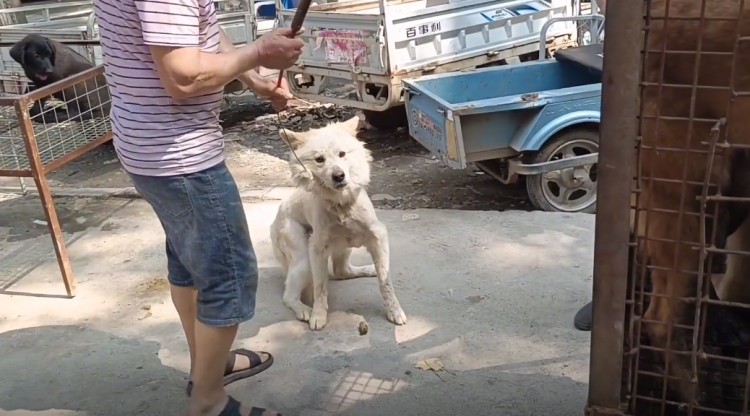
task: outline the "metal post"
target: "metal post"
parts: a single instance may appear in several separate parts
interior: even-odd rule
[[[51,235],[54,248],[66,291],[69,297],[75,297],[75,281],[63,234],[46,177],[45,168],[41,160],[32,123],[29,117],[28,106],[32,99],[28,95],[24,95],[15,102],[16,111],[35,183],[37,188]]]
[[[616,1],[607,5],[607,18],[605,22],[608,32],[618,34],[608,37],[604,44],[601,142],[599,151],[596,225],[595,236],[593,288],[593,328],[591,338],[590,376],[587,414],[613,414],[621,405],[621,376],[622,371],[626,290],[629,251],[631,188],[633,176],[633,158],[638,128],[638,97],[641,66],[640,52],[642,41],[642,2]]]

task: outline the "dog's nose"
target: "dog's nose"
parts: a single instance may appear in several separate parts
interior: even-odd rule
[[[334,182],[339,183],[343,182],[345,179],[346,174],[342,171],[335,171],[332,175],[332,180],[333,178]]]

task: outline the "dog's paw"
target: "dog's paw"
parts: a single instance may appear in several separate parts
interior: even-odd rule
[[[323,312],[315,311],[312,315],[309,320],[309,324],[311,329],[316,331],[324,328],[327,322],[327,313]]]
[[[407,316],[403,310],[400,306],[396,306],[391,308],[387,310],[387,317],[389,321],[397,325],[404,325],[407,321]]]
[[[371,264],[370,265],[360,266],[360,267],[358,271],[361,277],[373,277],[377,276],[377,272],[375,266]]]
[[[350,266],[344,271],[335,273],[332,277],[333,280],[344,280],[367,277],[376,277],[377,273],[374,265],[356,266]]]
[[[308,322],[310,319],[312,315],[312,308],[306,305],[301,305],[303,306],[298,307],[295,311],[296,318],[301,321]]]

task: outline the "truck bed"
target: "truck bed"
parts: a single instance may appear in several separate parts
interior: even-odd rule
[[[403,80],[406,90],[405,101],[409,124],[409,135],[453,168],[464,168],[471,162],[512,156],[525,151],[537,151],[552,129],[559,127],[567,116],[598,123],[601,91],[600,77],[594,73],[581,70],[581,66],[572,62],[560,62],[553,59],[463,72],[435,75],[412,80]]]
[[[425,77],[413,80],[403,80],[408,89],[420,95],[424,94],[454,113],[460,114],[493,111],[499,106],[511,106],[515,104],[526,106],[576,93],[575,87],[586,87],[579,91],[584,91],[600,82],[597,74],[581,71],[579,66],[571,63],[548,60],[539,62],[534,62]]]

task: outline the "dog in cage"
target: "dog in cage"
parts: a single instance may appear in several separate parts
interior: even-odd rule
[[[9,51],[10,56],[22,67],[25,74],[32,84],[28,87],[27,92],[47,86],[75,75],[94,67],[94,63],[70,47],[47,37],[31,33],[16,43]],[[36,101],[29,110],[30,119],[37,123],[55,123],[67,121],[80,121],[98,118],[109,114],[111,97],[103,74],[96,77],[80,82],[56,92],[52,96],[63,104],[50,109],[46,109],[51,97],[45,97]]]
[[[699,396],[696,370],[689,356],[675,351],[691,351],[693,339],[684,328],[694,326],[696,297],[704,295],[698,287],[698,275],[724,274],[718,293],[730,300],[734,295],[750,299],[750,293],[730,293],[730,286],[750,291],[750,262],[722,252],[730,242],[735,250],[750,251],[750,226],[748,216],[750,205],[736,199],[750,197],[750,43],[743,38],[750,35],[750,3],[741,10],[744,3],[738,0],[649,0],[641,96],[641,143],[639,153],[639,205],[648,211],[635,227],[643,244],[638,248],[650,264],[651,297],[643,316],[644,328],[652,345],[662,350],[668,373],[675,379],[670,385],[682,402],[697,403]],[[711,270],[702,259],[701,253],[712,253]]]

